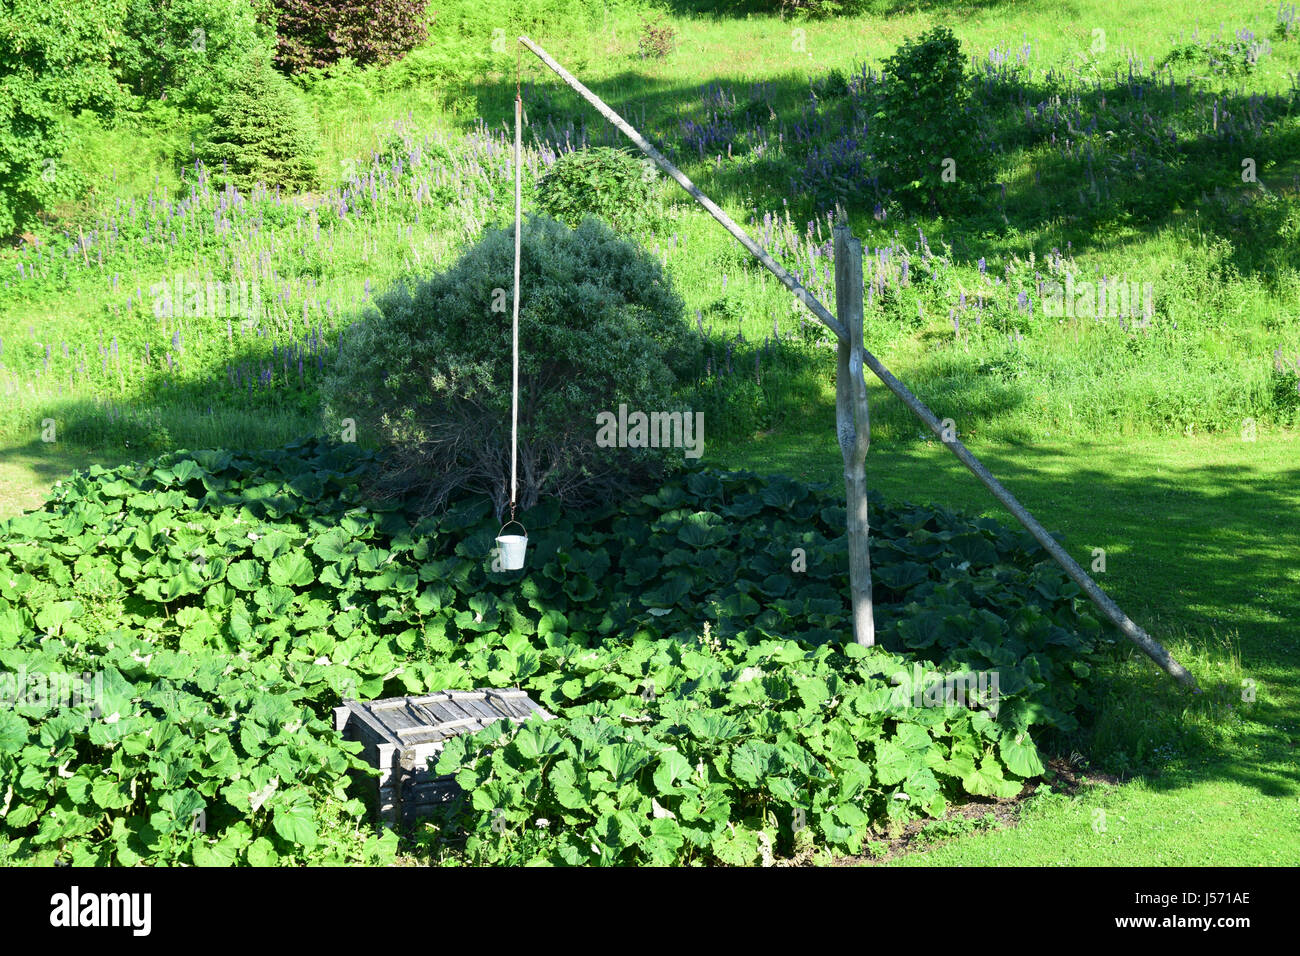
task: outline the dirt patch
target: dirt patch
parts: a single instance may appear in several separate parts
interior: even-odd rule
[[[1025,802],[1037,791],[1040,785],[1047,784],[1052,792],[1074,797],[1084,788],[1099,785],[1110,787],[1122,783],[1120,779],[1111,775],[1093,772],[1082,772],[1065,759],[1055,758],[1047,762],[1051,779],[1044,778],[1028,781],[1018,796],[1010,799],[976,798],[967,803],[954,806],[941,819],[910,822],[894,835],[876,839],[874,853],[835,857],[832,866],[856,866],[885,864],[907,854],[931,850],[962,836],[1014,827],[1018,824]],[[815,854],[809,853],[790,861],[788,865],[810,865]]]

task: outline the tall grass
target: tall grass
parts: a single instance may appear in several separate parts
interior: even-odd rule
[[[328,137],[322,168],[328,188],[313,196],[217,192],[189,161],[187,121],[159,106],[107,130],[83,120],[72,162],[98,185],[94,198],[64,214],[42,248],[0,253],[0,435],[12,442],[33,441],[46,417],[88,443],[124,441],[130,420],[138,441],[235,444],[314,425],[315,380],[370,297],[400,277],[441,268],[486,226],[509,220],[511,165],[507,126],[514,90],[514,33],[528,29],[654,140],[825,303],[833,308],[830,205],[842,202],[866,249],[867,344],[964,437],[1014,439],[1186,433],[1296,424],[1289,356],[1300,355],[1300,221],[1296,204],[1300,149],[1300,42],[1269,32],[1275,13],[1216,3],[1164,11],[1131,10],[1119,24],[1104,5],[1084,2],[1076,18],[1048,12],[1040,36],[1025,35],[1016,5],[982,8],[981,20],[955,23],[973,60],[978,96],[998,134],[1000,180],[978,213],[960,220],[902,217],[865,177],[877,59],[943,12],[791,24],[771,17],[674,16],[682,40],[676,53],[653,62],[636,56],[637,4],[539,0],[519,5],[457,3],[438,12],[427,46],[384,70],[341,69],[302,83]],[[661,258],[687,304],[685,319],[711,342],[692,389],[715,437],[745,436],[820,411],[833,391],[833,344],[808,311],[670,184],[661,184],[669,213],[637,227],[636,239]],[[533,61],[522,61],[529,122],[525,206],[537,175],[562,150],[618,141],[616,133]],[[1150,285],[1153,312],[1050,317],[1044,283],[1071,281]],[[179,283],[250,283],[264,306],[254,321],[202,313],[158,316],[156,286]],[[872,430],[877,441],[911,441],[920,431],[901,404],[875,388]],[[1262,186],[1248,187],[1239,177],[1242,152],[1257,154]],[[1105,51],[1096,52],[1092,23],[1107,32]],[[1220,16],[1225,27],[1198,27],[1198,16]]]

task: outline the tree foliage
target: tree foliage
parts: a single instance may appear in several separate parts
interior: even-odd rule
[[[108,112],[120,102],[120,91],[111,72],[112,55],[121,38],[116,28],[122,21],[126,0],[83,0],[75,5],[54,4],[41,0],[8,0],[0,9],[0,236],[12,234],[25,226],[45,203],[68,190],[72,182],[61,170],[59,161],[68,140],[63,120],[69,112],[87,108]]]
[[[314,159],[318,146],[318,135],[314,122],[285,79],[275,72],[267,58],[256,58],[235,81],[231,92],[215,108],[212,127],[199,153],[213,175],[243,191],[259,183],[292,191],[311,189],[319,182]]]
[[[884,81],[873,123],[873,150],[882,167],[882,179],[904,205],[934,209],[950,209],[961,204],[988,180],[991,160],[971,97],[971,88],[959,39],[946,27],[939,26],[914,39],[908,39],[884,64]]]
[[[296,73],[309,69],[327,67],[346,57],[360,65],[385,64],[398,59],[421,42],[427,34],[426,16],[427,0],[273,0],[277,17],[278,48],[277,62],[280,67]]]
[[[274,23],[264,22],[271,11],[267,0],[142,0],[127,0],[124,43],[115,62],[120,80],[132,93],[150,99],[164,99],[183,108],[211,109],[255,55],[268,56],[274,51]]]

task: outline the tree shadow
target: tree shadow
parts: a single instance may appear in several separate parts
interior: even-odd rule
[[[1107,676],[1106,701],[1095,726],[1109,729],[1100,764],[1144,775],[1156,789],[1176,789],[1192,778],[1230,779],[1268,796],[1293,796],[1300,792],[1300,766],[1294,758],[1298,736],[1293,719],[1300,647],[1292,622],[1300,618],[1300,591],[1288,557],[1300,552],[1300,524],[1293,519],[1300,487],[1300,466],[1279,471],[1189,460],[1178,466],[1136,458],[1110,469],[1079,463],[1097,458],[1067,445],[1025,444],[1010,448],[972,449],[1008,489],[1055,535],[1127,613],[1158,640],[1177,648],[1200,681],[1203,694],[1191,699],[1139,651],[1120,643],[1129,663]],[[935,497],[918,489],[943,487],[942,505],[990,515],[1013,527],[1017,524],[956,460],[929,446],[878,441],[868,455],[868,482],[889,497],[931,503]],[[836,471],[832,429],[762,449],[764,468],[833,481]],[[1190,755],[1188,773],[1162,774],[1156,754],[1162,748]],[[1234,640],[1241,659],[1240,677],[1224,661]],[[1098,546],[1108,552],[1105,574],[1092,567]],[[1254,701],[1243,700],[1243,679],[1258,685]],[[1203,771],[1195,770],[1197,757],[1208,761]]]

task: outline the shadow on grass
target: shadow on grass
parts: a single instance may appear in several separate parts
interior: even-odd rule
[[[1106,550],[1106,573],[1091,573],[1123,609],[1197,675],[1203,693],[1190,698],[1137,649],[1121,643],[1122,660],[1104,674],[1105,704],[1085,735],[1059,743],[1088,754],[1097,768],[1121,774],[1141,773],[1156,789],[1175,789],[1190,779],[1232,779],[1274,797],[1300,794],[1299,730],[1294,715],[1300,707],[1300,642],[1293,623],[1300,618],[1300,577],[1292,560],[1300,551],[1300,466],[1251,462],[1250,445],[1234,456],[1235,443],[1224,442],[1229,463],[1199,459],[1194,448],[1171,464],[1168,455],[1114,446],[1024,444],[971,449],[1009,489],[1090,570],[1098,547]],[[888,499],[932,503],[992,515],[1012,527],[1017,524],[939,443],[876,441],[868,455],[868,483]],[[830,419],[824,429],[784,432],[747,446],[715,448],[713,454],[762,472],[782,472],[843,487]]]

